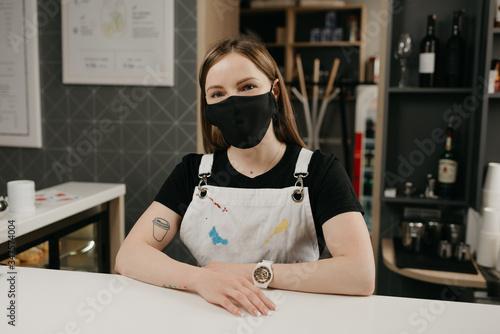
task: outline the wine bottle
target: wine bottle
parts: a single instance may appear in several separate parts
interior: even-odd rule
[[[422,39],[420,47],[419,64],[419,83],[420,87],[434,87],[436,84],[436,73],[437,55],[439,48],[439,42],[435,35],[436,15],[434,14],[428,16],[427,32],[426,36]]]
[[[500,27],[500,0],[497,0],[496,2],[495,19],[494,23],[494,27]]]
[[[463,85],[464,57],[465,59],[465,42],[461,35],[461,26],[462,16],[466,11],[462,9],[453,12],[452,36],[448,40],[445,47],[445,66],[446,74],[445,79],[447,87],[459,87]]]
[[[453,116],[449,122],[446,132],[446,144],[444,152],[440,156],[438,164],[438,191],[440,196],[446,198],[450,198],[455,190],[457,170],[458,164],[454,154],[453,147],[453,137],[454,131],[452,126]]]

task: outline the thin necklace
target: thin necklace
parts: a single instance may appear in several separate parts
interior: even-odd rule
[[[267,166],[265,170],[261,173],[263,174],[267,172],[269,167],[273,163],[281,149],[283,143],[280,143],[280,145],[278,149],[278,150],[273,158]],[[252,174],[255,172],[251,171],[250,170],[250,174]]]
[[[265,169],[262,173],[262,174],[266,173],[271,165],[275,160],[277,156],[281,149],[283,143],[281,142],[279,147],[275,155],[271,161],[269,163]],[[229,161],[234,165],[233,161],[230,160],[232,159],[229,159],[229,154],[228,157]],[[250,173],[251,174],[253,175],[254,173],[255,172],[251,170]]]

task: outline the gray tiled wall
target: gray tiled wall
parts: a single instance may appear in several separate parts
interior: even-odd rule
[[[136,220],[149,205],[165,179],[185,153],[196,152],[196,0],[175,0],[175,85],[171,87],[96,86],[92,85],[66,85],[62,83],[61,14],[53,5],[55,1],[39,0],[39,15],[46,19],[39,26],[39,41],[42,106],[43,149],[10,148],[0,147],[0,192],[6,194],[6,182],[15,179],[35,179],[37,190],[68,181],[88,181],[125,183],[127,188],[126,201],[126,227],[127,233]],[[145,98],[136,98],[137,105],[122,113],[113,112],[112,102],[118,98],[121,107],[128,107],[126,100],[132,94],[145,93]],[[99,131],[99,124],[103,119],[110,122],[108,132]]]

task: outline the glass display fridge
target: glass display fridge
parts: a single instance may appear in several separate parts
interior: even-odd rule
[[[354,160],[353,165],[353,185],[365,212],[364,218],[367,224],[369,230],[371,233],[372,211],[373,175],[375,144],[375,128],[377,112],[378,85],[358,85],[356,89],[355,124]]]

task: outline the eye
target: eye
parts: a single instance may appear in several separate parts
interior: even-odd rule
[[[251,84],[248,84],[244,86],[243,89],[244,91],[248,91],[251,90],[255,88],[255,85]]]
[[[222,97],[222,94],[219,92],[215,92],[209,97],[214,98],[218,98]]]

